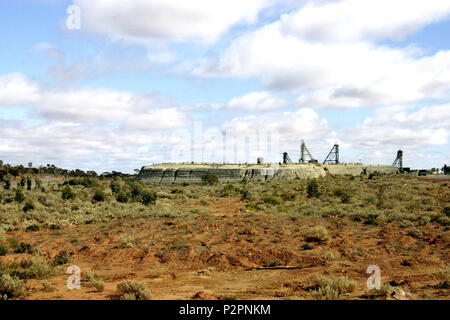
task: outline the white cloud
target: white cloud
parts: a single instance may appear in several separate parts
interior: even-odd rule
[[[140,42],[158,38],[187,41],[214,41],[234,25],[240,23],[255,23],[259,11],[271,3],[266,0],[248,0],[244,1],[236,0],[223,1],[219,0],[192,0],[188,1],[170,0],[132,0],[128,1],[114,0],[75,0],[73,4],[81,6],[82,28],[91,32],[117,39],[123,39]]]
[[[30,80],[22,74],[15,73],[0,76],[0,106],[16,106],[29,105],[33,107],[33,111],[48,119],[68,121],[93,121],[126,123],[127,127],[136,127],[151,130],[155,128],[159,129],[180,127],[189,124],[189,117],[176,108],[169,99],[152,94],[138,94],[133,92],[104,89],[81,88],[60,90],[50,90]]]
[[[436,98],[448,98],[450,84],[450,51],[443,50],[431,55],[424,55],[417,47],[396,48],[360,40],[360,36],[348,37],[349,42],[329,41],[325,39],[314,41],[300,37],[296,34],[286,32],[284,22],[309,9],[306,7],[293,14],[285,15],[279,20],[247,34],[237,39],[216,59],[207,59],[191,72],[196,76],[207,77],[259,78],[266,88],[287,90],[300,94],[297,104],[302,107],[353,107],[407,103]],[[401,17],[402,13],[397,6],[390,7],[383,1],[379,10],[393,10]],[[328,25],[326,19],[322,23],[331,32],[340,26]],[[432,2],[432,7],[438,12],[440,2]],[[420,12],[421,5],[414,6],[418,2],[413,2],[414,12]],[[356,34],[361,31],[362,26],[355,24]],[[351,13],[357,17],[361,12],[356,10]],[[379,28],[395,27],[389,24]],[[448,5],[442,5],[441,9],[446,9]]]
[[[385,108],[378,110],[374,118],[368,118],[362,123],[343,133],[344,140],[350,142],[352,147],[356,149],[377,149],[388,147],[416,149],[428,146],[437,145],[439,146],[448,145],[450,133],[450,104],[436,106],[424,107],[416,111],[407,113],[407,110]]]
[[[419,0],[379,0],[375,1],[369,0],[344,0],[318,5],[310,4],[293,14],[285,14],[281,16],[281,29],[284,34],[293,35],[302,39],[314,41],[340,41],[351,42],[372,39],[383,39],[388,38],[396,40],[401,39],[428,24],[439,21],[447,17],[450,12],[450,2],[446,0],[431,0],[427,1]]]
[[[39,94],[39,89],[37,84],[29,79],[21,73],[13,73],[9,74],[0,75],[0,105],[26,105],[37,101]]]
[[[136,113],[131,116],[125,121],[124,126],[126,128],[130,128],[144,130],[153,130],[182,127],[189,125],[191,122],[187,115],[182,112],[176,108],[168,108],[166,109],[159,109],[153,110],[144,114],[140,114]]]
[[[268,113],[235,118],[230,121],[226,122],[222,125],[223,130],[229,131],[237,135],[241,135],[250,134],[259,131],[267,131],[278,132],[280,136],[280,140],[287,142],[300,141],[300,139],[319,140],[325,137],[327,134],[331,134],[332,128],[326,119],[320,117],[313,109],[307,108],[303,108],[294,112]],[[296,146],[300,143],[293,143]]]
[[[61,167],[70,168],[80,168],[86,170],[95,170],[99,172],[114,170],[125,170],[129,172],[153,161],[160,162],[165,160],[173,147],[183,141],[184,137],[176,130],[154,130],[150,132],[142,132],[96,124],[73,124],[55,121],[30,124],[17,121],[0,121],[0,152],[4,161],[16,163],[32,161],[36,165],[51,163]]]
[[[287,102],[283,99],[273,95],[267,92],[261,91],[257,92],[252,92],[245,95],[244,96],[231,99],[229,103],[225,107],[225,109],[238,109],[242,110],[263,111],[268,110],[275,109],[287,106]]]

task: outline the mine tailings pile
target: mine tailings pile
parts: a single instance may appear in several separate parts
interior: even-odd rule
[[[279,165],[269,164],[250,165],[248,164],[160,164],[142,167],[136,179],[142,180],[146,183],[156,185],[162,184],[164,185],[188,183],[201,183],[204,175],[208,173],[217,175],[220,182],[230,183],[241,182],[244,178],[251,182],[255,182],[276,179],[283,179],[287,180],[296,179],[306,179],[324,177],[328,175],[347,175],[358,176],[362,174],[368,175],[377,172],[383,174],[399,173],[399,169],[397,166],[381,165],[346,164],[313,164],[283,164]]]

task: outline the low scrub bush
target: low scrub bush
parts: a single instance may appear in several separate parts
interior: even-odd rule
[[[395,289],[395,288],[388,284],[382,284],[379,289],[375,289],[367,290],[366,291],[364,295],[365,298],[374,299],[385,299],[389,297],[394,293]]]
[[[410,236],[414,238],[418,239],[422,238],[422,232],[418,229],[414,227],[410,229],[409,229],[407,233]]]
[[[85,275],[85,281],[87,282],[86,286],[89,287],[95,287],[98,292],[102,292],[104,290],[104,286],[105,284],[103,280],[99,279],[98,278],[95,273],[92,269],[88,269],[88,270]]]
[[[141,203],[145,205],[156,204],[157,197],[157,193],[155,191],[151,190],[146,190],[142,192],[141,197]]]
[[[356,281],[348,279],[348,276],[334,277],[318,276],[313,279],[314,285],[314,289],[312,293],[316,299],[331,300],[335,300],[340,298],[342,294],[353,292],[356,286]]]
[[[127,194],[125,192],[121,191],[117,194],[116,201],[122,203],[127,203],[129,199]]]
[[[239,192],[239,189],[235,187],[235,186],[231,184],[228,184],[224,186],[221,192],[221,196],[224,197],[229,197],[234,195]]]
[[[218,183],[219,179],[217,175],[212,173],[210,173],[208,172],[201,177],[203,184],[208,185],[213,185],[217,183]]]
[[[27,199],[23,208],[23,211],[26,212],[31,211],[35,209],[35,206],[32,200],[30,199],[28,199],[28,201]]]
[[[117,285],[117,289],[121,300],[147,300],[151,298],[151,293],[145,282],[140,282],[133,280],[124,280]]]
[[[29,244],[24,242],[20,242],[14,252],[17,253],[27,253],[32,254],[33,252],[32,246]]]
[[[351,198],[351,197],[350,193],[346,190],[340,188],[336,188],[333,193],[333,195],[339,198],[341,198],[340,199],[342,203],[349,203]]]
[[[4,274],[0,275],[0,299],[4,300],[23,297],[26,293],[26,288],[23,280],[11,276],[7,274]]]
[[[330,238],[330,237],[326,228],[322,226],[318,227],[317,227],[314,229],[307,235],[306,240],[308,242],[314,242],[320,244],[327,242]]]
[[[137,200],[138,196],[139,198],[141,194],[142,194],[144,190],[144,186],[138,181],[136,181],[132,183],[130,187],[131,189],[131,195],[133,199]]]
[[[271,195],[264,197],[263,201],[266,203],[274,205],[279,205],[281,203],[279,199],[276,197],[272,195]]]
[[[307,195],[309,198],[316,197],[318,198],[320,195],[319,186],[316,180],[310,180],[307,185],[307,190],[306,188]]]
[[[20,188],[20,187],[16,189],[15,194],[14,200],[19,203],[23,202],[25,199],[25,197],[23,193],[22,188]]]
[[[71,200],[75,199],[76,196],[69,185],[66,185],[63,189],[62,194],[61,196],[63,200]]]
[[[105,195],[104,191],[100,188],[96,188],[94,193],[93,200],[97,202],[101,202],[105,201]]]
[[[39,231],[40,230],[39,225],[35,224],[31,224],[33,225],[29,225],[26,229],[26,231],[31,232]]]
[[[115,194],[119,192],[120,190],[120,183],[116,180],[114,180],[110,182],[110,188],[112,192],[113,193]]]
[[[0,246],[0,256],[5,256],[8,252],[8,247],[4,244],[1,243]]]
[[[53,265],[55,265],[55,266],[67,264],[70,260],[70,259],[69,255],[67,251],[61,251],[54,257],[53,261]]]

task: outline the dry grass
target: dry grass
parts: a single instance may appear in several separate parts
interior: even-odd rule
[[[367,265],[367,256],[382,261],[389,259],[385,267],[390,265],[419,274],[420,268],[427,268],[429,261],[446,262],[449,258],[449,223],[450,185],[386,175],[369,178],[361,177],[329,176],[316,180],[319,192],[318,197],[308,197],[307,190],[308,182],[304,180],[272,181],[212,185],[146,186],[138,187],[158,192],[156,204],[143,205],[138,197],[129,196],[127,202],[116,201],[118,192],[129,193],[131,181],[121,180],[111,189],[111,180],[97,178],[92,186],[74,185],[70,187],[75,197],[62,198],[63,184],[47,186],[44,193],[40,189],[23,191],[25,198],[33,202],[34,208],[24,213],[23,204],[15,201],[15,190],[0,190],[0,273],[11,276],[11,281],[20,280],[25,284],[30,279],[44,279],[63,274],[62,270],[51,265],[58,261],[55,265],[82,261],[98,272],[108,264],[139,269],[143,265],[141,279],[146,278],[149,282],[163,279],[175,268],[205,268],[216,264],[233,270],[246,267],[309,264],[323,265],[321,271],[330,271],[328,278],[314,280],[314,290],[302,292],[306,298],[335,299],[362,296],[351,289],[354,281],[366,281],[360,279]],[[98,276],[92,270],[86,272],[85,284],[106,296],[112,274],[105,277]],[[124,299],[138,299],[151,296],[141,284],[125,282],[119,295]],[[430,290],[430,294],[445,298],[448,284],[448,266],[439,273],[439,279],[427,280],[430,286],[439,285],[439,294]],[[380,291],[368,292],[368,298],[386,298],[389,294],[389,286]],[[101,188],[105,194],[104,201],[92,201],[96,188]],[[400,265],[399,257],[413,261],[412,267]],[[352,279],[336,277],[344,268]],[[69,249],[69,253],[56,258],[60,251]],[[28,262],[13,262],[17,257]]]

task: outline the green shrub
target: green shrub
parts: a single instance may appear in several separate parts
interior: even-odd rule
[[[25,282],[15,277],[11,277],[11,276],[7,274],[3,274],[1,275],[0,276],[0,299],[5,299],[3,300],[14,298],[19,298],[24,296],[26,292],[26,288],[24,283]]]
[[[335,196],[340,198],[342,203],[349,203],[351,198],[351,197],[350,193],[346,190],[340,188],[336,188],[333,193],[334,195]]]
[[[103,280],[99,279],[97,279],[97,277],[95,273],[92,269],[88,269],[86,273],[85,272],[85,276],[88,288],[89,287],[95,287],[97,291],[97,292],[101,292],[104,290],[104,286],[105,284]]]
[[[30,199],[28,199],[25,203],[24,208],[23,206],[23,211],[26,212],[36,209],[35,208],[33,201]]]
[[[280,200],[276,197],[272,195],[271,195],[264,197],[263,201],[266,203],[274,205],[278,205],[280,204]]]
[[[110,186],[112,193],[118,193],[120,190],[120,184],[117,180],[113,180],[110,182]]]
[[[141,200],[142,204],[147,205],[151,204],[155,204],[157,199],[157,194],[155,191],[151,190],[146,190],[142,192],[141,196]]]
[[[335,277],[318,276],[313,279],[314,285],[313,296],[318,299],[333,300],[339,299],[342,294],[353,292],[356,286],[356,281],[352,280],[349,280],[347,276]]]
[[[32,182],[31,177],[27,176],[27,190],[28,190],[30,191],[32,186]]]
[[[223,187],[221,194],[222,197],[227,197],[231,196],[235,194],[239,191],[235,186],[231,184],[228,184]]]
[[[31,225],[26,228],[26,231],[31,232],[39,231],[40,227],[39,229],[39,225],[35,224]]]
[[[444,214],[448,217],[450,217],[450,206],[445,206],[447,207],[444,207],[442,211],[443,213]]]
[[[314,178],[314,180],[310,180],[307,185],[307,195],[309,198],[314,197],[318,197],[320,196],[319,187],[317,182]]]
[[[313,246],[308,243],[307,243],[303,245],[302,244],[302,249],[305,250],[310,250],[314,249],[314,246]]]
[[[321,244],[324,243],[329,240],[330,237],[326,228],[322,226],[314,228],[307,236],[306,239],[307,242],[313,242]]]
[[[32,246],[29,244],[24,242],[20,242],[15,250],[15,253],[27,253],[32,254],[33,252]]]
[[[366,298],[373,299],[380,298],[385,299],[391,296],[395,290],[395,288],[388,284],[382,284],[379,289],[375,289],[367,290],[366,291],[364,295]]]
[[[25,197],[23,193],[22,188],[21,189],[20,187],[16,189],[15,196],[14,198],[16,202],[20,203],[24,201],[25,199]]]
[[[19,263],[13,263],[8,265],[9,272],[11,276],[19,278],[25,280],[30,279],[34,279],[47,277],[53,273],[53,268],[48,265],[42,257],[38,256],[34,256],[31,260],[23,260]]]
[[[124,280],[117,285],[117,287],[121,300],[147,300],[151,298],[151,293],[147,286],[144,282],[140,282],[133,280]]]
[[[144,187],[140,182],[136,181],[131,184],[131,195],[133,199],[137,199],[142,193],[144,191]]]
[[[103,202],[105,199],[105,195],[104,191],[100,188],[96,188],[94,192],[93,200],[99,202]]]
[[[128,248],[132,248],[134,245],[134,238],[132,234],[124,234],[120,235],[119,239],[123,245],[123,247]]]
[[[0,244],[0,256],[5,256],[8,252],[8,247],[4,244]]]
[[[12,181],[11,175],[10,177],[9,175],[5,177],[4,180],[5,181],[4,188],[6,190],[10,190],[11,186],[11,179]]]
[[[70,186],[71,185],[67,185],[63,188],[62,195],[63,196],[61,196],[63,200],[71,200],[75,199],[75,194],[72,190]]]
[[[124,191],[121,191],[117,194],[116,201],[122,203],[127,203],[128,201],[128,196]]]
[[[8,241],[7,239],[10,248],[16,250],[19,245],[19,240],[16,238],[8,238]]]
[[[26,180],[24,176],[22,176],[20,180],[19,184],[21,188],[24,188],[26,183]]]
[[[369,225],[376,225],[374,226],[378,225],[378,220],[377,222],[378,214],[368,214],[365,219],[364,224]]]
[[[411,228],[407,233],[408,235],[418,239],[422,238],[422,233],[419,229],[415,228]]]
[[[64,250],[62,251],[61,251],[54,257],[53,261],[53,265],[62,265],[66,264],[70,261],[68,252]]]
[[[251,194],[249,190],[245,188],[244,188],[240,190],[240,192],[242,200],[250,200],[251,198]]]
[[[217,175],[212,173],[208,172],[201,177],[203,184],[208,185],[213,185],[217,183],[218,183],[219,179]]]
[[[281,196],[284,201],[291,201],[295,200],[295,199],[297,195],[298,194],[291,192],[293,193],[285,193],[281,195],[283,196]]]

